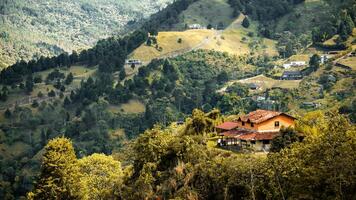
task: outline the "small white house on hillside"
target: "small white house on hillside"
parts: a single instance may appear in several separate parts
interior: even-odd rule
[[[296,67],[305,66],[306,64],[306,62],[304,61],[290,61],[292,62],[283,64],[283,68],[286,69],[288,69],[292,67]]]

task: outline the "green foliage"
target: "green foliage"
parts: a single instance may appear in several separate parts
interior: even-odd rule
[[[28,76],[26,79],[25,86],[26,90],[26,94],[27,92],[28,94],[32,92],[33,91],[34,83],[33,85],[33,80],[32,76]]]
[[[76,1],[65,0],[59,3],[52,0],[48,1],[44,4],[37,2],[28,4],[18,0],[12,1],[1,1],[1,7],[3,12],[2,16],[13,14],[12,20],[5,20],[5,18],[1,18],[0,39],[2,46],[0,51],[2,55],[0,59],[7,65],[13,64],[18,60],[29,60],[40,57],[37,55],[48,56],[55,56],[69,50],[84,49],[95,45],[96,41],[110,36],[117,33],[124,34],[128,33],[139,26],[146,18],[164,8],[172,0],[158,0],[160,1],[146,0],[141,1],[135,0],[130,1],[120,0],[116,1],[112,0],[98,1],[93,0],[83,1],[84,0]],[[78,26],[84,28],[78,30]],[[58,43],[59,39],[62,42]]]
[[[4,111],[4,117],[8,119],[11,118],[12,114],[10,110],[9,109],[6,109],[5,113]]]
[[[246,85],[239,83],[235,83],[231,85],[232,86],[227,87],[226,91],[229,93],[236,94],[238,96],[243,97],[247,97],[249,93],[249,89]]]
[[[249,28],[250,24],[248,17],[245,17],[242,23],[242,26],[245,28]]]
[[[280,133],[281,135],[277,137],[272,140],[271,148],[271,152],[278,152],[285,148],[289,147],[292,144],[296,142],[300,141],[300,136],[299,138],[298,133],[292,128],[288,127],[284,129],[281,129]]]
[[[65,80],[65,84],[68,85],[72,83],[73,82],[73,78],[74,78],[73,74],[70,72],[67,76]]]
[[[124,68],[120,71],[119,76],[120,81],[125,79],[126,77],[126,73]]]
[[[311,57],[311,58],[309,62],[309,65],[312,70],[315,71],[320,67],[321,61],[321,57],[319,55],[315,54]]]
[[[307,35],[301,35],[298,37],[292,33],[288,31],[287,31],[280,34],[276,34],[279,36],[278,40],[277,47],[279,54],[285,58],[296,54],[302,50],[303,50],[303,48],[310,44],[311,40],[310,39]]]
[[[51,90],[48,94],[49,97],[55,97],[56,95],[55,91],[53,90]]]

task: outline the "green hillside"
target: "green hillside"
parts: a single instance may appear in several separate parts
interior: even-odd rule
[[[236,199],[353,199],[356,185],[355,173],[355,87],[356,83],[355,64],[356,15],[353,11],[355,3],[350,0],[330,1],[304,0],[176,0],[146,20],[140,21],[167,1],[80,1],[47,2],[29,5],[5,1],[8,7],[0,6],[0,11],[12,20],[5,25],[9,31],[0,35],[6,41],[6,51],[30,57],[31,49],[38,52],[35,59],[28,62],[18,62],[0,72],[0,199],[59,199]],[[272,152],[256,152],[246,144],[246,150],[217,147],[217,141],[221,139],[215,126],[257,109],[265,109],[283,112],[296,118],[295,129],[281,129],[281,135],[271,140]],[[300,71],[303,76],[298,80],[281,80],[281,75],[288,71]],[[287,67],[282,66],[292,61],[304,61],[304,65]],[[75,47],[86,49],[70,54],[61,52],[71,50]],[[24,13],[33,13],[27,19],[34,21],[34,25],[23,19]],[[203,28],[188,30],[191,24],[200,24]],[[327,15],[333,16],[336,20],[321,20]],[[129,63],[130,59],[140,59],[143,63]],[[309,11],[307,15],[297,17],[296,13]],[[114,32],[119,34],[98,41]],[[51,42],[60,39],[63,46]],[[34,34],[26,34],[29,26]],[[33,47],[34,41],[40,42],[39,46]],[[22,20],[24,25],[13,26]],[[53,51],[62,54],[52,57]],[[20,8],[21,12],[9,12]],[[9,27],[17,27],[18,33]]]
[[[207,27],[209,24],[216,28],[220,24],[224,25],[221,27],[226,27],[234,21],[234,19],[232,16],[233,10],[227,2],[227,0],[200,0],[190,5],[188,9],[183,12],[179,16],[179,23],[174,26],[175,29],[182,30],[187,26],[185,25],[199,24],[204,27]]]
[[[165,7],[171,0],[165,0],[155,1],[149,0],[139,1],[107,0],[103,1],[93,0],[69,1],[71,0],[59,1],[28,0],[24,1],[0,1],[0,67],[7,65],[12,64],[17,60],[23,59],[28,60],[42,56],[48,56],[57,55],[63,52],[72,52],[72,50],[77,50],[86,49],[92,46],[100,39],[106,38],[115,33],[127,33],[129,30],[126,25],[143,19]]]

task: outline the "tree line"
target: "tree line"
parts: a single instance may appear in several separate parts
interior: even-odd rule
[[[0,76],[1,83],[9,85],[19,83],[23,81],[24,77],[29,76],[33,73],[42,71],[53,68],[64,67],[69,67],[75,63],[80,62],[87,64],[89,66],[96,66],[94,65],[104,66],[105,70],[110,72],[120,70],[124,65],[127,55],[144,42],[147,38],[147,34],[143,31],[136,31],[131,34],[122,38],[118,37],[113,37],[100,41],[92,48],[79,53],[73,52],[70,56],[68,53],[64,53],[58,56],[49,58],[47,57],[42,57],[38,60],[32,60],[28,62],[21,61],[1,71]]]

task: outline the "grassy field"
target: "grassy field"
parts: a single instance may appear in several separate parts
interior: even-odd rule
[[[122,112],[130,114],[134,114],[141,113],[145,112],[145,106],[141,101],[137,100],[130,100],[128,103],[120,105],[121,106],[110,105],[109,110],[110,111],[113,113],[118,113]]]
[[[186,24],[199,24],[205,27],[210,24],[215,27],[221,23],[226,27],[232,23],[234,19],[232,18],[233,10],[227,2],[227,0],[200,0],[190,5],[188,9],[187,9],[179,15],[180,23],[176,24],[175,27],[178,30],[184,30]]]
[[[225,91],[227,87],[237,82],[239,83],[248,84],[253,83],[257,85],[259,88],[254,92],[261,92],[266,90],[267,89],[273,88],[276,87],[288,89],[296,88],[298,87],[301,80],[277,80],[267,77],[263,75],[259,75],[254,77],[241,80],[236,80],[228,82],[226,86],[219,91],[221,92]]]
[[[238,56],[252,54],[265,54],[271,56],[279,55],[275,47],[276,42],[272,40],[256,36],[258,25],[256,22],[251,22],[251,26],[247,29],[242,27],[241,24],[245,16],[241,15],[233,21],[224,31],[210,30],[190,30],[179,32],[160,32],[157,37],[157,46],[163,48],[160,50],[153,46],[142,45],[129,56],[132,58],[139,59],[145,62],[148,62],[155,58],[161,58],[175,56],[192,50],[199,49],[213,50],[217,51],[226,52],[230,54]],[[177,41],[181,39],[181,44]]]
[[[287,62],[296,61],[306,61],[304,62],[309,63],[310,57],[312,55],[306,54],[300,54],[296,55],[292,55],[292,56],[288,58]]]
[[[275,41],[269,39],[257,37],[256,35],[258,27],[257,23],[250,20],[251,24],[249,28],[242,28],[241,24],[245,16],[241,14],[227,29],[223,31],[219,37],[214,37],[214,39],[202,47],[204,49],[209,49],[218,51],[227,52],[231,54],[239,56],[240,55],[244,55],[249,54],[252,52],[258,54],[266,54],[271,56],[278,55],[278,53],[275,47]],[[249,36],[249,32],[253,34],[253,37]]]
[[[339,63],[347,66],[351,68],[352,70],[356,70],[356,57],[347,57],[349,58],[345,58],[339,61]]]
[[[212,30],[189,30],[182,32],[160,32],[157,37],[158,46],[162,48],[161,51],[156,48],[152,46],[148,46],[145,44],[143,44],[130,55],[131,58],[139,59],[145,62],[148,62],[155,58],[158,58],[178,53],[183,53],[190,50],[201,43],[208,38],[212,38],[216,32]],[[182,43],[178,43],[178,39],[182,39]]]

